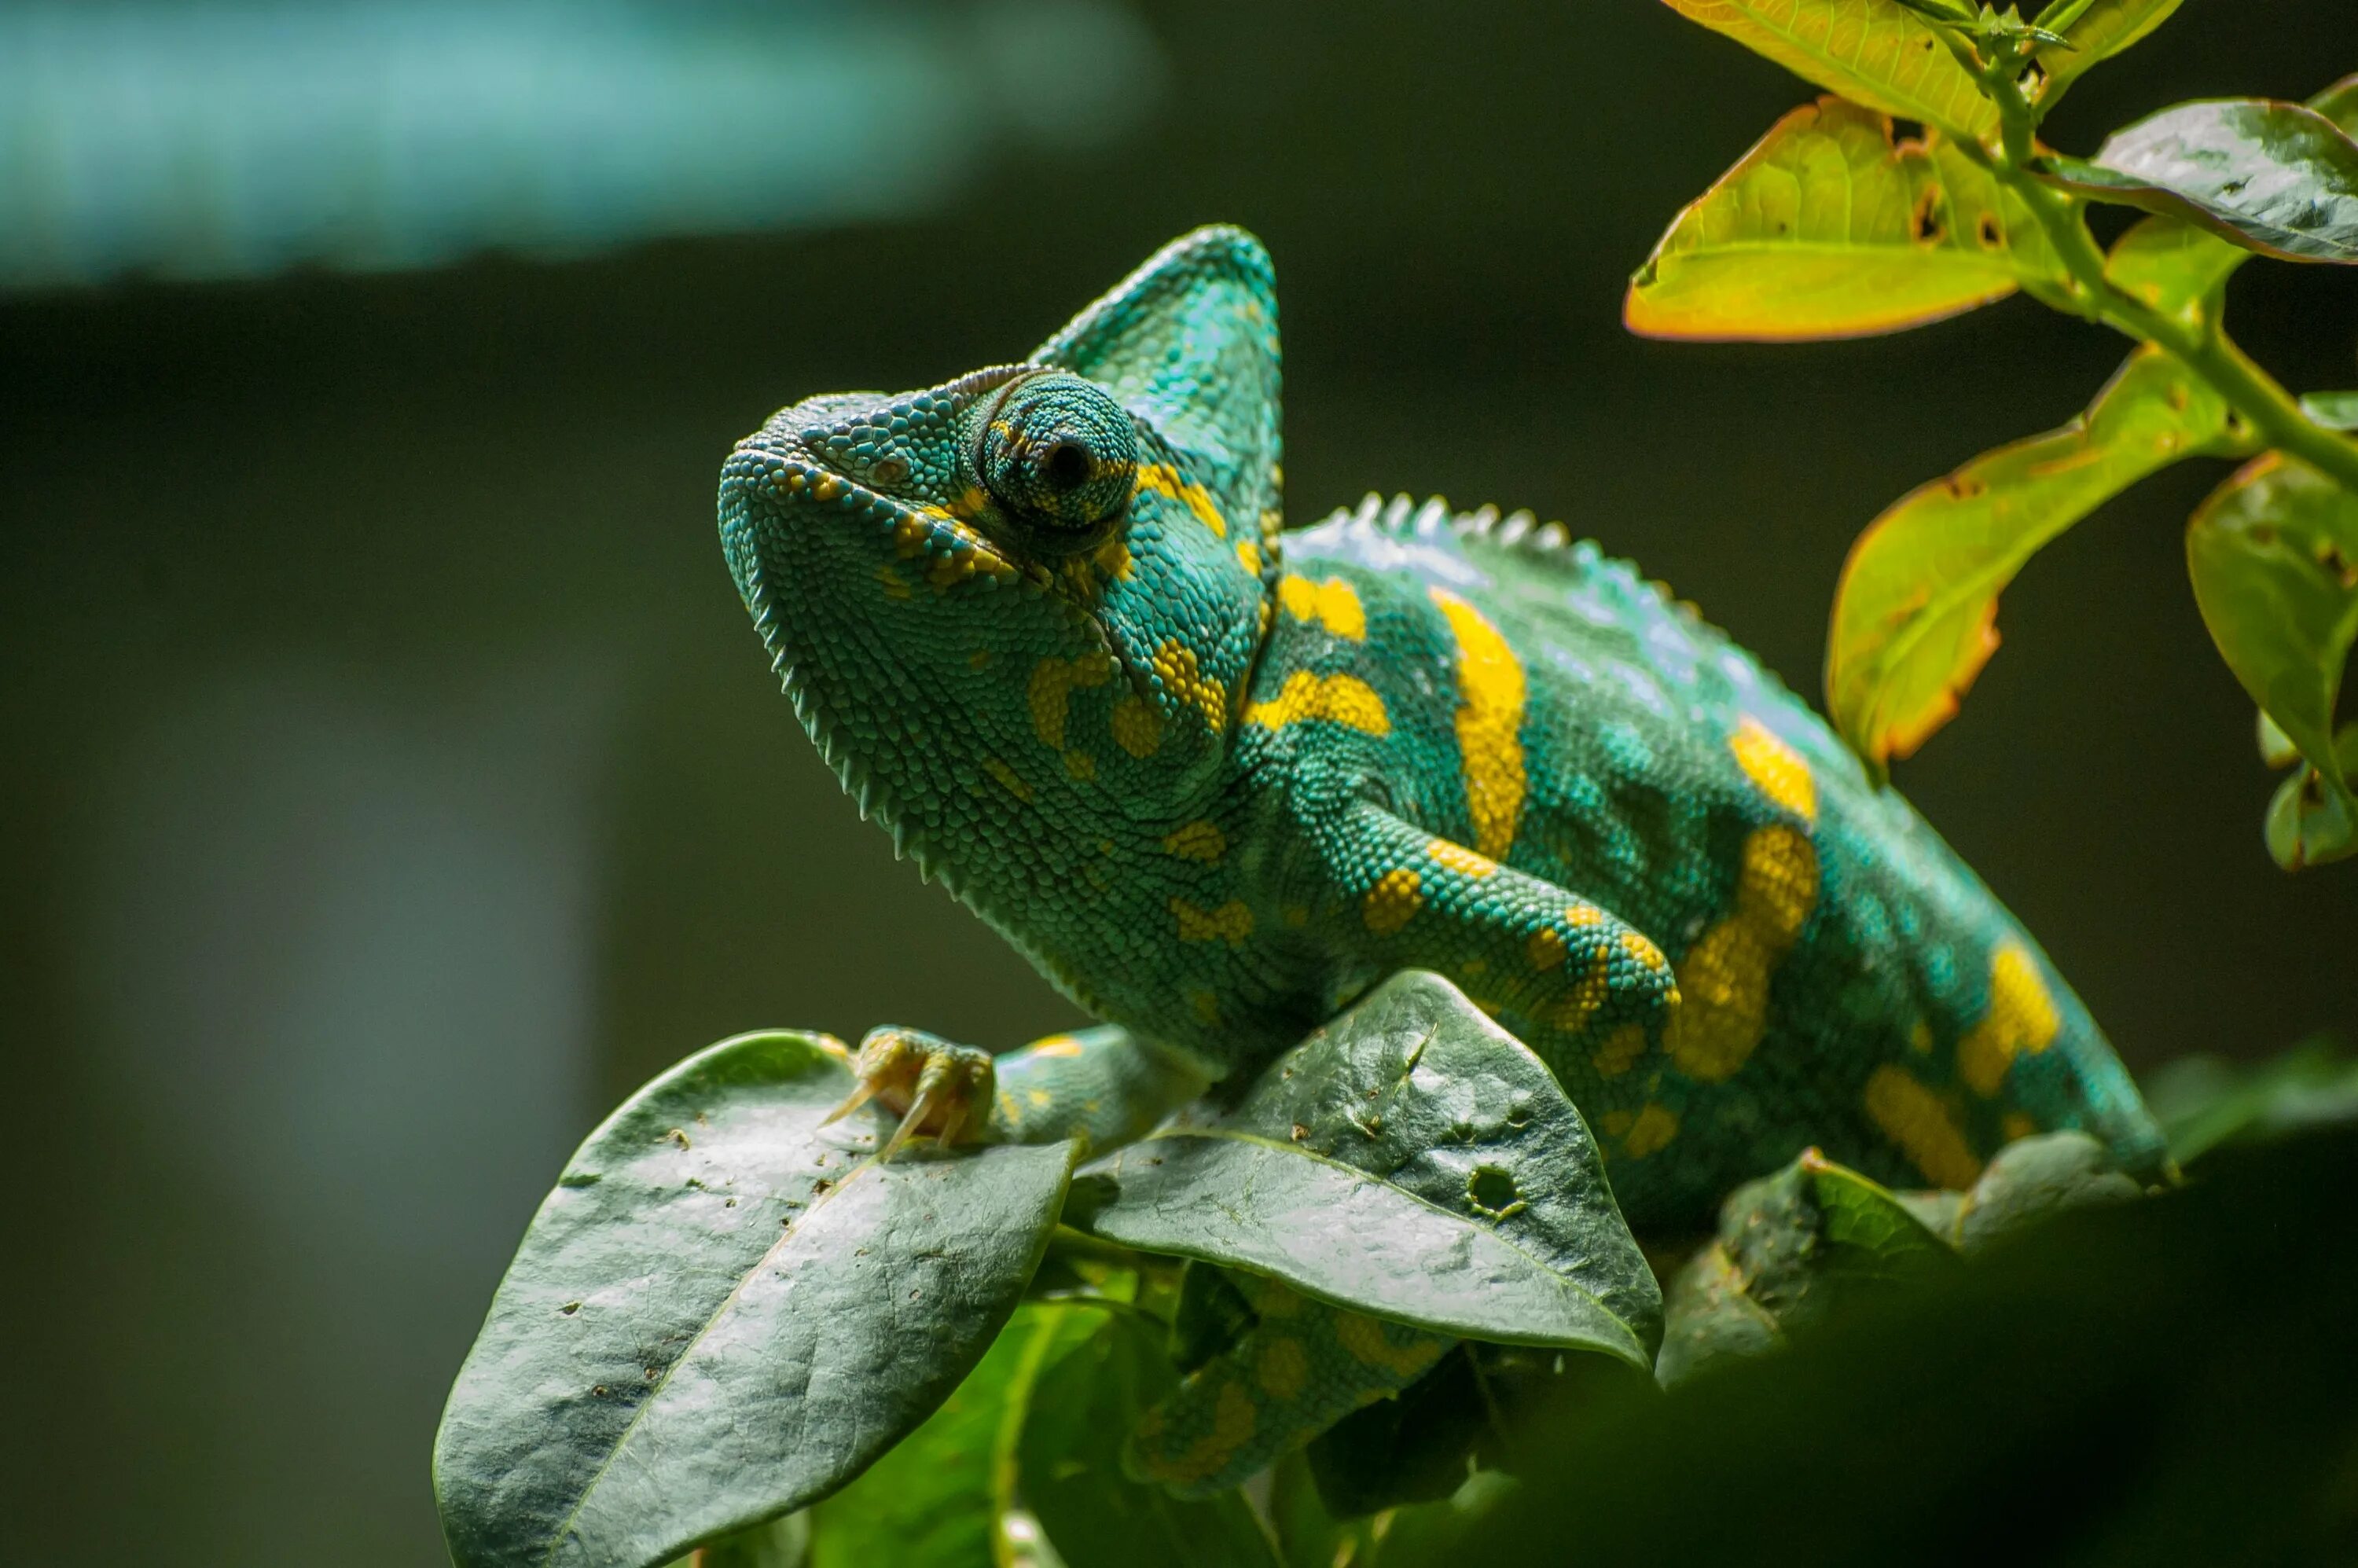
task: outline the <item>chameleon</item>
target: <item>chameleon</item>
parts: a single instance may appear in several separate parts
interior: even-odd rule
[[[1639,1235],[1702,1227],[1723,1194],[1812,1146],[1886,1184],[1964,1189],[2006,1141],[2043,1130],[2085,1130],[2134,1177],[2165,1177],[2163,1141],[2112,1047],[2030,935],[1896,791],[1871,777],[1813,711],[1693,609],[1558,523],[1375,495],[1305,528],[1283,524],[1277,302],[1270,256],[1246,231],[1212,225],[1172,242],[1026,358],[909,393],[817,395],[778,412],[728,456],[718,497],[726,562],[801,723],[861,812],[1099,1023],[1001,1055],[898,1026],[871,1032],[856,1054],[857,1091],[903,1115],[885,1157],[914,1137],[1120,1144],[1217,1083],[1240,1081],[1380,981],[1406,968],[1442,974],[1545,1062],[1596,1134],[1623,1216]],[[1354,1408],[1412,1382],[1450,1342],[1304,1300],[1274,1281],[1236,1274],[1245,1336],[1147,1416],[1131,1448],[1136,1467],[1187,1494],[1232,1486]]]

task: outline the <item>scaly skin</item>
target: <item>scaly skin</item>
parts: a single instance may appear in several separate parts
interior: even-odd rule
[[[999,1060],[993,1131],[1005,1138],[1132,1136],[1174,1098],[1265,1061],[1385,976],[1412,966],[1444,973],[1545,1059],[1599,1135],[1622,1210],[1640,1232],[1702,1225],[1720,1195],[1812,1145],[1887,1183],[1963,1187],[2006,1139],[2066,1127],[2095,1132],[2134,1174],[2163,1170],[2161,1142],[2124,1069],[2033,941],[1897,793],[1874,786],[1822,721],[1741,650],[1624,565],[1528,518],[1377,502],[1281,536],[1277,316],[1267,255],[1241,231],[1213,227],[1178,240],[1027,361],[914,394],[823,396],[781,412],[730,456],[719,489],[729,564],[807,729],[870,815],[1077,1002],[1110,1025]],[[1197,1491],[1231,1482],[1304,1433],[1238,1417],[1271,1396],[1218,1368],[1190,1379],[1145,1463]],[[1359,1392],[1400,1386],[1371,1363]]]

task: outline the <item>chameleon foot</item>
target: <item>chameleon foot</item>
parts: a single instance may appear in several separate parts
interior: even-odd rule
[[[874,1098],[902,1117],[898,1127],[877,1157],[887,1161],[913,1138],[931,1135],[941,1148],[979,1137],[985,1128],[996,1082],[991,1054],[976,1047],[950,1043],[919,1031],[885,1026],[868,1033],[851,1064],[860,1085],[826,1119],[837,1120]]]

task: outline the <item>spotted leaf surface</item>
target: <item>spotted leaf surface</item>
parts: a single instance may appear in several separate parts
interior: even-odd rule
[[[2308,106],[2266,100],[2239,99],[2191,103],[2163,111],[2111,136],[2093,159],[2050,157],[2047,166],[2059,182],[2099,199],[2165,212],[2199,224],[2236,245],[2287,260],[2358,265],[2358,144],[2326,114]]]
[[[1875,762],[1907,756],[1953,717],[1962,696],[1998,645],[1995,622],[1999,594],[2033,554],[2104,501],[2151,472],[2211,446],[2226,433],[2228,412],[2217,395],[2170,356],[2149,347],[2136,351],[2082,416],[2058,430],[1997,449],[1901,499],[1874,522],[1854,546],[1840,580],[1829,638],[1826,696],[1834,723],[1855,751]]]
[[[1889,114],[1919,120],[1974,139],[1996,131],[1996,112],[1941,41],[1934,25],[1894,0],[1666,0],[1679,14],[1717,30],[1834,93]]]
[[[1010,1314],[1046,1242],[1068,1184],[1072,1146],[1011,1147],[881,1165],[868,1159],[890,1124],[867,1112],[824,1130],[819,1123],[852,1087],[838,1044],[818,1036],[775,1033],[735,1037],[691,1057],[634,1094],[577,1152],[530,1226],[452,1390],[437,1440],[433,1475],[447,1540],[459,1564],[648,1564],[808,1503],[839,1487],[927,1416],[973,1367]]]
[[[1624,319],[1634,332],[1666,338],[1784,341],[1858,336],[1900,330],[1949,316],[2065,276],[2033,218],[1981,168],[1941,137],[1896,141],[1888,117],[1830,96],[1788,114],[1747,157],[1679,215],[1631,283]]]
[[[1396,977],[1264,1070],[1231,1109],[1193,1109],[1152,1137],[1087,1167],[1068,1218],[1116,1241],[1269,1274],[1319,1300],[1439,1332],[1488,1340],[1580,1346],[1647,1366],[1659,1334],[1659,1289],[1616,1206],[1592,1136],[1544,1065],[1438,976],[1412,970]]]

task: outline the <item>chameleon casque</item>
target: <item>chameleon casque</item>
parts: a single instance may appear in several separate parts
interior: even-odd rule
[[[1282,531],[1279,343],[1271,262],[1250,234],[1211,226],[1176,240],[1022,363],[979,371],[923,392],[820,395],[777,413],[727,460],[718,505],[727,561],[803,723],[862,811],[1103,1025],[998,1057],[905,1029],[873,1033],[857,1058],[862,1089],[905,1113],[901,1134],[1122,1141],[1214,1081],[1250,1073],[1383,978],[1412,967],[1444,974],[1546,1062],[1597,1134],[1620,1207],[1639,1234],[1703,1227],[1723,1194],[1812,1145],[1891,1184],[1967,1187],[1997,1146],[2036,1130],[2088,1130],[2135,1175],[2163,1172],[2162,1143],[2123,1066],[2030,937],[1899,795],[1873,783],[1817,716],[1691,609],[1553,524],[1373,499],[1303,530]],[[1220,1488],[1429,1367],[1447,1343],[1237,1276],[1260,1325],[1146,1419],[1133,1462],[1184,1491]],[[1272,1380],[1267,1338],[1282,1334],[1309,1349]]]

